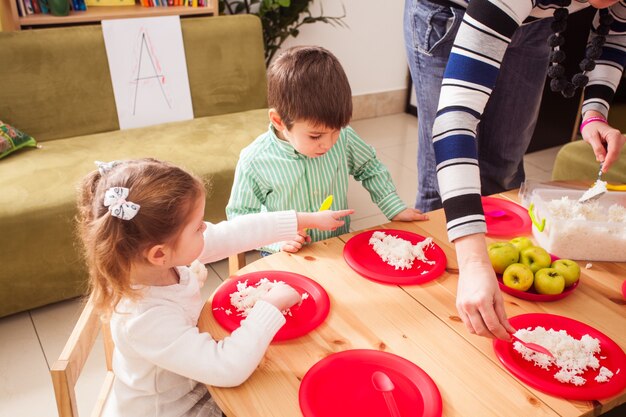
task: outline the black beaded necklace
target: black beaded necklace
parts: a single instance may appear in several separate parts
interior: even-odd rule
[[[550,58],[551,65],[548,69],[548,75],[551,79],[550,85],[552,92],[560,92],[564,97],[568,98],[573,97],[578,88],[583,88],[588,82],[588,78],[585,74],[595,68],[595,60],[601,56],[602,52],[602,48],[606,40],[606,35],[610,32],[610,27],[614,20],[612,16],[605,10],[600,10],[599,26],[595,31],[597,35],[586,48],[585,57],[579,64],[581,72],[574,75],[571,81],[568,81],[565,76],[565,68],[561,63],[565,61],[566,55],[564,51],[559,48],[564,45],[565,40],[563,34],[567,25],[567,17],[569,14],[567,7],[571,4],[571,0],[559,0],[555,3],[560,7],[554,10],[554,20],[551,24],[551,28],[553,32],[548,39],[548,43],[552,50]]]

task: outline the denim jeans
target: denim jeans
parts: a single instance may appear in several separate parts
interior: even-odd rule
[[[550,49],[547,44],[552,18],[535,21],[521,27],[516,31],[504,57],[495,87],[485,109],[478,127],[477,142],[482,194],[487,195],[519,187],[524,178],[523,156],[530,142],[536,124],[549,61]],[[454,40],[466,10],[452,5],[448,6],[425,0],[406,0],[404,18],[404,33],[408,62],[416,94],[418,118],[418,190],[415,208],[425,212],[442,207],[436,173],[436,165],[432,137],[432,128],[437,110],[442,79]]]

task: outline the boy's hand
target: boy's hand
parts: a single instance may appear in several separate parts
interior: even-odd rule
[[[282,242],[281,249],[279,250],[290,253],[295,253],[299,251],[305,243],[310,242],[311,238],[304,230],[299,230],[297,235],[294,240]]]
[[[344,225],[345,221],[340,219],[347,216],[355,212],[351,209],[339,210],[338,211],[328,210],[312,213],[297,212],[298,224],[298,229],[309,228],[314,228],[322,230],[334,230]]]
[[[414,208],[407,208],[392,218],[391,220],[396,221],[407,221],[405,222],[414,221],[419,221],[428,220],[428,216],[420,211]]]

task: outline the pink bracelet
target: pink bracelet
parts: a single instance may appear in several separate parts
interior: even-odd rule
[[[580,128],[580,132],[582,135],[583,128],[589,123],[597,121],[607,124],[608,124],[608,122],[604,117],[600,116],[594,116],[586,119],[581,123]]]

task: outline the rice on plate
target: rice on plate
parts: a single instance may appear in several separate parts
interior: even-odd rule
[[[403,270],[412,268],[415,259],[430,265],[436,262],[428,259],[425,254],[425,250],[433,245],[432,238],[428,237],[422,241],[414,245],[410,241],[387,234],[381,231],[375,231],[369,239],[369,244],[373,249],[381,258],[385,262],[397,270],[399,269]]]
[[[541,326],[533,328],[520,329],[514,334],[525,342],[535,343],[548,349],[552,354],[553,358],[525,347],[520,342],[514,341],[513,346],[514,350],[521,354],[522,358],[545,370],[550,370],[553,365],[559,369],[553,375],[556,380],[562,383],[583,386],[588,381],[581,375],[588,370],[598,370],[598,374],[594,378],[596,382],[603,383],[608,382],[614,374],[619,373],[620,369],[612,371],[605,367],[600,365],[600,360],[605,358],[598,356],[600,349],[600,341],[586,334],[579,339],[572,337],[564,330],[557,331],[552,329],[547,330]]]
[[[281,281],[271,281],[267,278],[262,278],[254,285],[248,286],[248,279],[242,282],[238,282],[236,286],[237,290],[230,294],[230,301],[238,313],[237,315],[243,317],[247,317],[250,310],[255,306],[256,302],[269,292],[274,286],[281,285],[288,285]],[[301,295],[302,301],[306,300],[310,296],[306,292]],[[281,312],[286,315],[292,316],[289,308]],[[229,310],[225,310],[226,314],[230,314]]]

